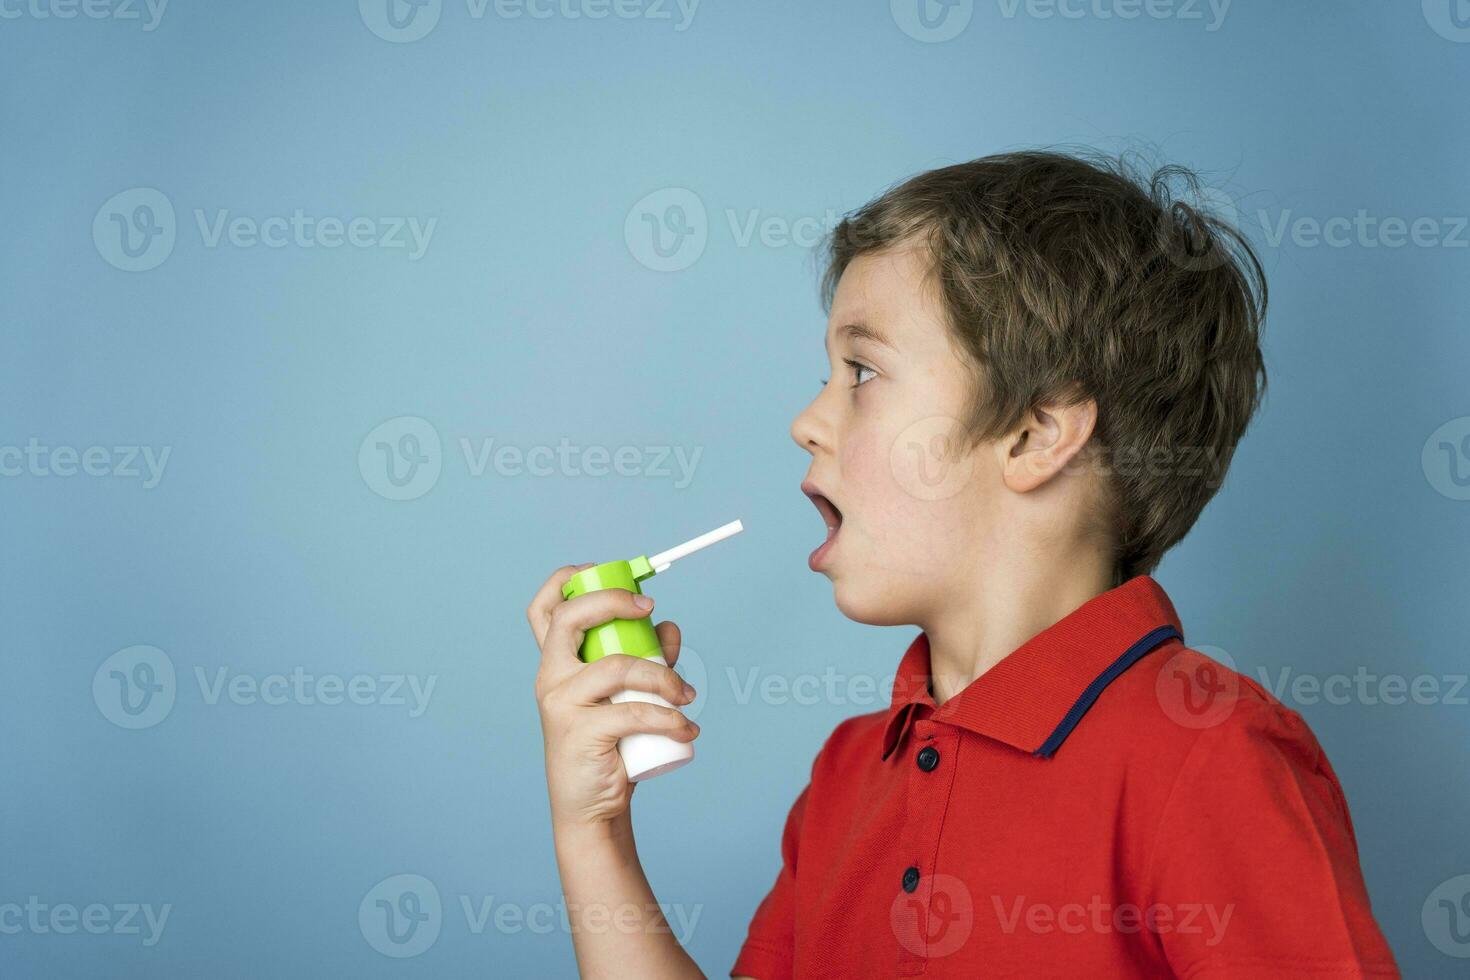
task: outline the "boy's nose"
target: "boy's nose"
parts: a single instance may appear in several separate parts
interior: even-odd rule
[[[825,430],[816,413],[816,404],[821,399],[816,399],[800,412],[793,421],[790,432],[793,439],[799,447],[815,455],[817,448],[825,443]]]

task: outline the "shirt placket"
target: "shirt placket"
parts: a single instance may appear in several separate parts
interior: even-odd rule
[[[936,919],[936,878],[939,847],[951,796],[960,746],[958,729],[928,719],[929,709],[916,705],[916,714],[892,761],[906,769],[906,817],[899,851],[891,871],[895,878],[896,894],[890,919],[898,947],[898,975],[905,976],[922,975],[927,969],[932,951],[943,944],[943,932],[949,927],[942,915]],[[945,901],[949,897],[941,887],[938,901]]]

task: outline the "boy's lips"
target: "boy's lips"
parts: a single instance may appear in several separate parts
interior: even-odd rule
[[[830,499],[825,495],[815,483],[807,481],[801,485],[801,489],[813,502],[822,516],[827,528],[827,537],[809,556],[809,567],[814,571],[819,571],[821,565],[831,548],[842,523],[842,513]]]

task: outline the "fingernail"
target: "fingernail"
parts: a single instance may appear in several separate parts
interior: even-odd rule
[[[642,594],[634,596],[634,602],[640,609],[650,609],[654,604],[653,598]]]
[[[696,693],[694,688],[687,683],[683,683],[683,693],[686,700],[691,701],[695,698]]]

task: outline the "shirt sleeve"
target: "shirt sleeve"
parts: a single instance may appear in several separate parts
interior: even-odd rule
[[[1351,821],[1340,785],[1318,742],[1297,713],[1277,703],[1242,698],[1225,721],[1202,731],[1179,773],[1161,820],[1146,878],[1151,903],[1143,911],[1143,927],[1156,933],[1175,976],[1189,980],[1224,978],[1334,978],[1399,976],[1393,956],[1371,912]]]
[[[764,980],[789,980],[793,974],[795,939],[795,877],[798,855],[798,846],[806,804],[811,788],[810,781],[798,796],[787,816],[781,842],[782,863],[773,886],[756,909],[746,939],[730,972],[731,977],[746,976]]]

